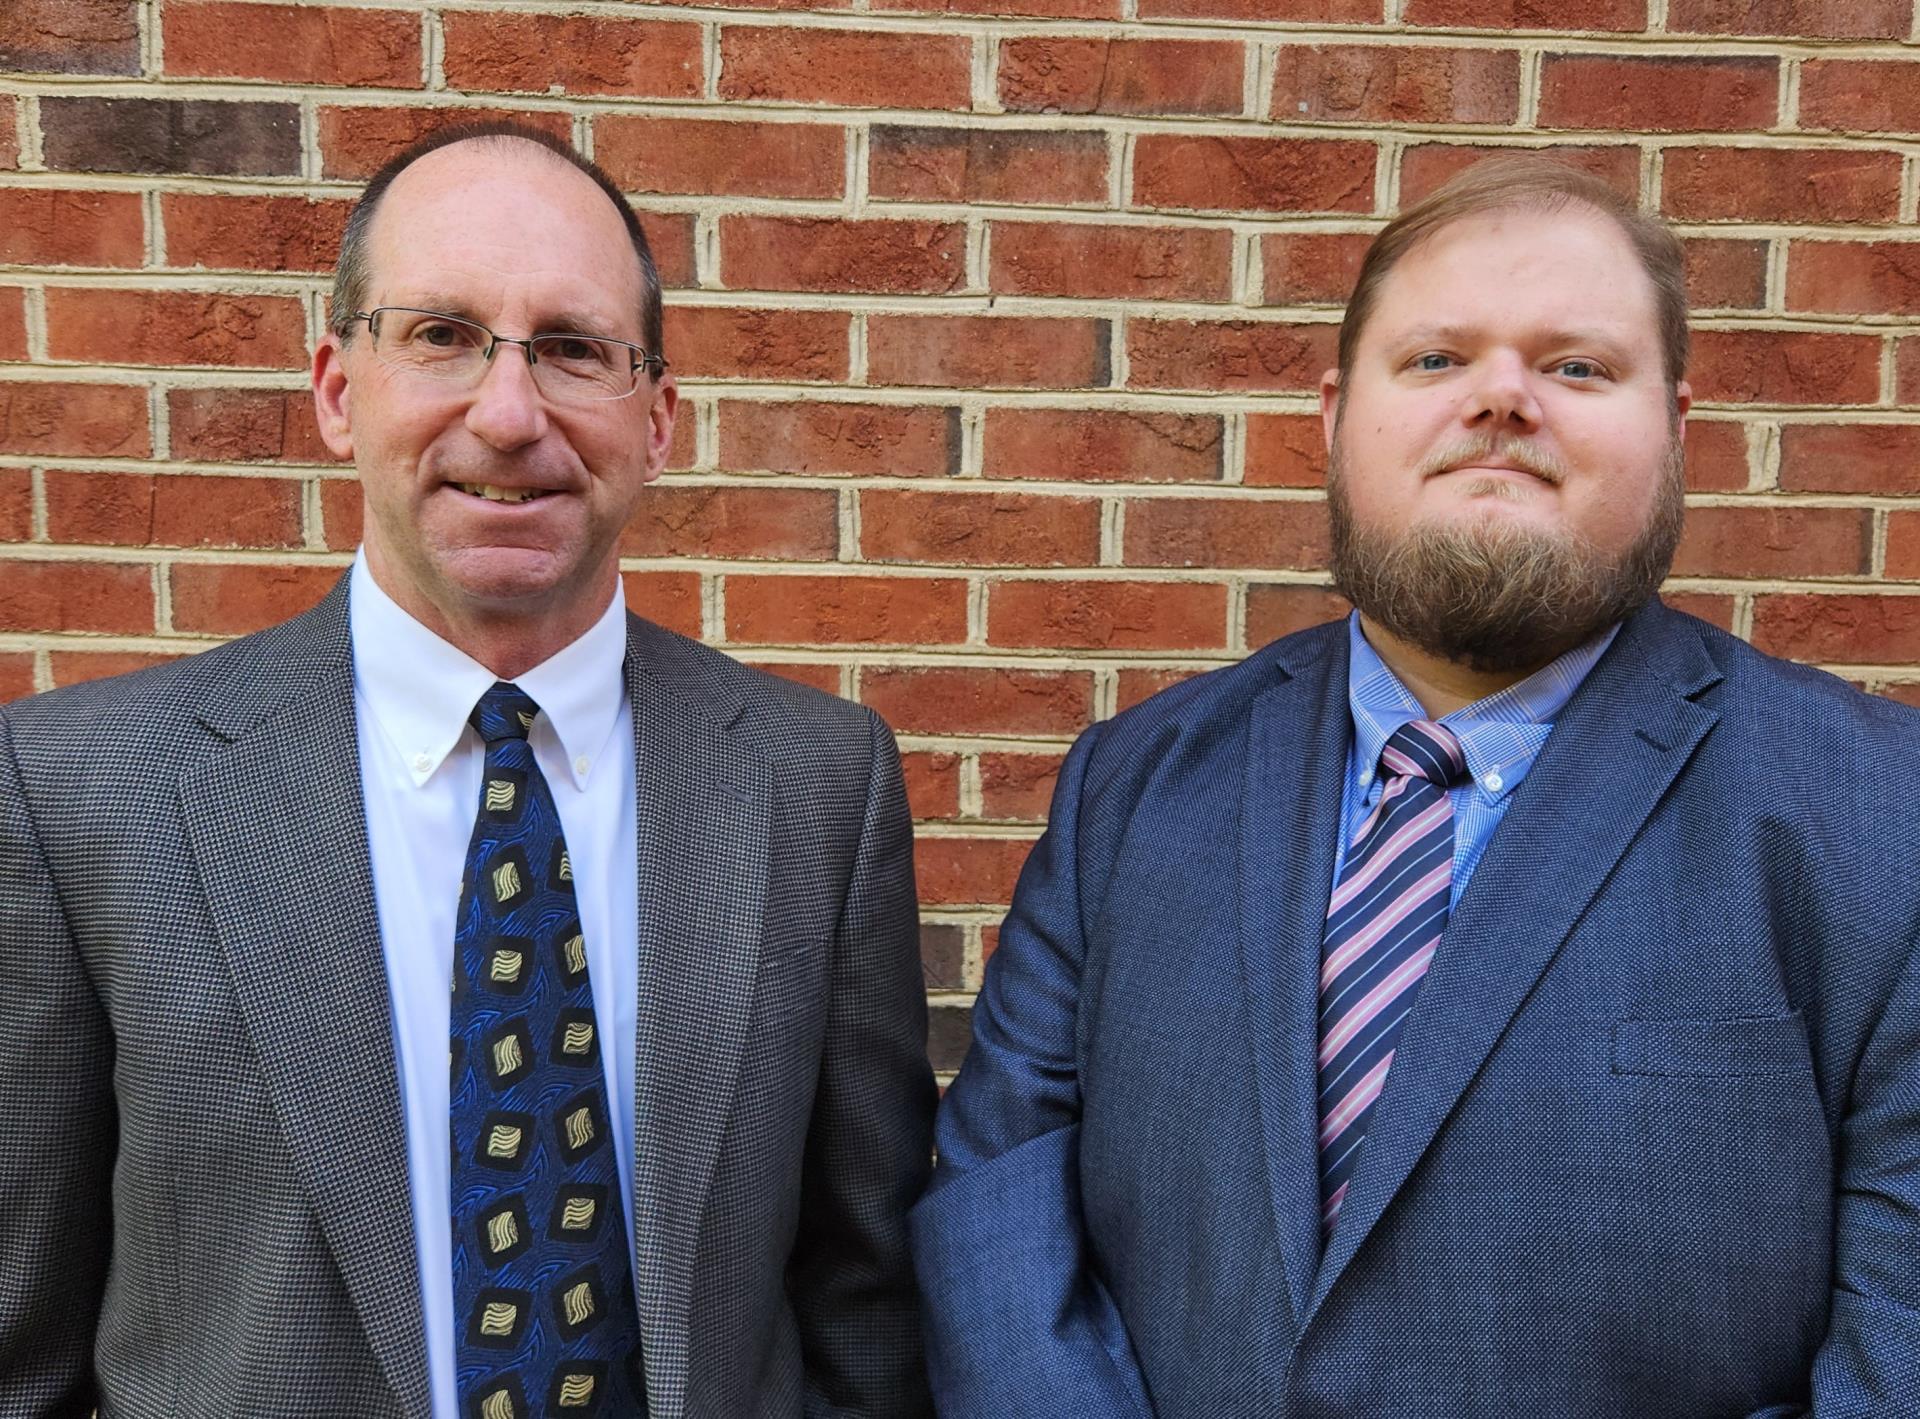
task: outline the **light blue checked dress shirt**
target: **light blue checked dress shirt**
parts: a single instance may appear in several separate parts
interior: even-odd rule
[[[1619,629],[1617,625],[1558,658],[1520,682],[1444,716],[1439,722],[1459,736],[1473,780],[1449,791],[1456,825],[1450,907],[1456,906],[1474,868],[1551,731],[1555,717],[1612,642]],[[1365,640],[1356,612],[1349,617],[1349,705],[1355,731],[1344,781],[1340,840],[1337,847],[1333,881],[1337,884],[1347,848],[1383,790],[1376,769],[1384,743],[1405,723],[1425,717],[1425,711]]]

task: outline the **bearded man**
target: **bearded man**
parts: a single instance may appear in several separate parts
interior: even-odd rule
[[[974,1046],[939,1115],[937,1177],[912,1219],[937,1402],[948,1415],[1307,1419],[1537,1415],[1649,1419],[1920,1414],[1920,822],[1897,789],[1920,770],[1920,716],[1754,650],[1656,599],[1681,529],[1687,338],[1681,252],[1672,234],[1601,184],[1541,159],[1478,167],[1386,226],[1366,257],[1323,388],[1335,581],[1357,610],[1093,727],[1070,754],[974,1010]]]

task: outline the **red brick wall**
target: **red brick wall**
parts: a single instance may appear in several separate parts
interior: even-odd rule
[[[1357,256],[1387,214],[1490,149],[1552,145],[1672,216],[1688,243],[1699,310],[1689,528],[1671,594],[1759,644],[1920,704],[1920,47],[1912,0],[775,0],[737,5],[322,5],[193,0],[6,0],[0,7],[0,696],[17,695],[197,649],[311,603],[345,564],[357,534],[357,489],[316,441],[302,378],[348,198],[385,155],[437,120],[510,111],[572,138],[635,195],[670,288],[669,349],[691,395],[674,465],[624,545],[634,606],[743,657],[873,704],[901,733],[917,814],[938,1061],[958,1057],[967,1000],[1066,743],[1086,722],[1340,608],[1323,584],[1324,524],[1312,393]]]

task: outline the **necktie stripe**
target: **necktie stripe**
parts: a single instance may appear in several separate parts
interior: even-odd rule
[[[1378,876],[1380,871],[1414,838],[1431,831],[1440,824],[1450,824],[1452,814],[1444,802],[1435,804],[1408,821],[1383,843],[1379,851],[1367,854],[1355,863],[1357,870],[1350,875],[1345,874],[1330,903],[1329,916],[1340,910]]]

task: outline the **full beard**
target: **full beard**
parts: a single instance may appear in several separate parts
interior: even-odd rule
[[[1344,458],[1336,436],[1328,479],[1333,583],[1365,617],[1419,650],[1478,672],[1503,673],[1534,670],[1631,615],[1652,599],[1671,566],[1683,524],[1684,459],[1678,438],[1671,442],[1646,525],[1632,543],[1612,557],[1578,534],[1542,530],[1505,517],[1412,525],[1401,532],[1358,524],[1346,495]],[[1505,483],[1495,479],[1476,491],[1512,497]]]

